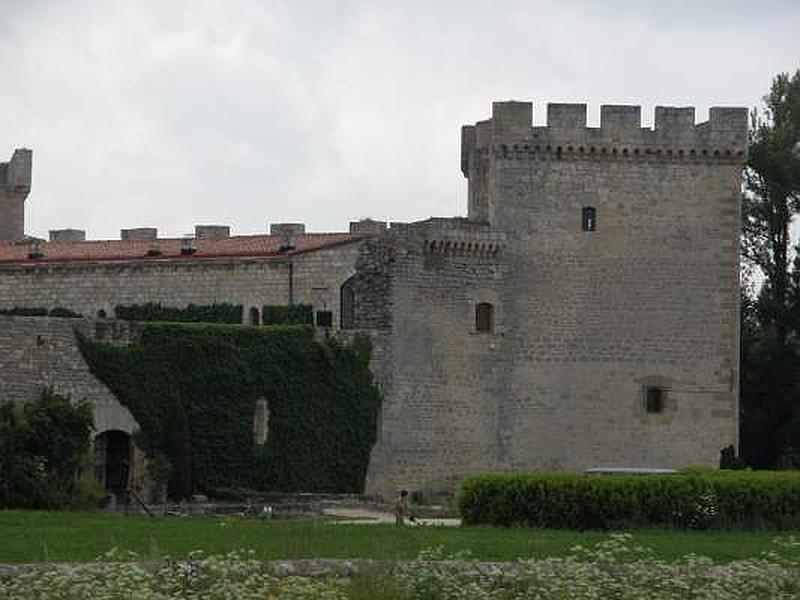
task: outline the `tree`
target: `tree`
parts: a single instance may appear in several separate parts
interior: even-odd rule
[[[50,390],[44,390],[36,400],[21,406],[9,402],[0,404],[0,507],[43,508],[53,508],[66,506],[71,498],[79,469],[90,448],[90,434],[93,428],[92,407],[87,403],[72,404],[68,397],[59,396]]]
[[[763,112],[753,109],[748,166],[745,172],[747,191],[743,199],[743,214],[742,249],[745,262],[755,266],[762,272],[764,279],[758,307],[762,326],[770,327],[779,342],[783,344],[791,329],[792,287],[789,252],[791,247],[790,226],[795,215],[800,209],[800,137],[800,69],[791,78],[786,74],[780,74],[774,80],[769,94],[764,98],[765,104]]]
[[[762,111],[753,110],[748,164],[745,174],[746,192],[743,198],[742,256],[745,273],[757,271],[762,277],[760,290],[756,298],[745,296],[742,300],[742,326],[741,435],[742,455],[752,467],[775,467],[792,461],[800,448],[800,380],[797,367],[800,356],[800,261],[793,264],[791,237],[793,219],[800,209],[800,69],[792,76],[780,74],[774,80]]]

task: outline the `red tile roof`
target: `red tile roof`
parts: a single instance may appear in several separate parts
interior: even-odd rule
[[[78,242],[41,242],[38,247],[42,258],[28,258],[33,248],[32,244],[0,241],[0,264],[15,263],[92,262],[126,262],[144,260],[202,260],[219,258],[250,257],[279,258],[294,254],[317,250],[360,239],[364,237],[347,233],[311,233],[294,237],[294,248],[290,250],[281,249],[282,236],[268,235],[236,236],[215,240],[194,239],[194,246],[197,251],[193,254],[181,254],[182,239],[176,238],[149,240],[97,240]],[[154,250],[161,251],[158,255],[147,254]]]

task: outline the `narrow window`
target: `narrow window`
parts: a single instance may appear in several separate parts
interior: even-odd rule
[[[646,411],[649,413],[662,413],[664,409],[664,399],[665,393],[663,388],[655,386],[648,386],[645,390],[645,399]]]
[[[475,326],[477,332],[486,333],[491,333],[493,329],[493,305],[489,303],[477,303],[475,310]]]
[[[332,311],[316,311],[316,326],[321,327],[332,327]]]
[[[582,227],[583,231],[595,231],[596,227],[596,209],[593,207],[587,206],[582,208]]]
[[[355,328],[356,324],[355,313],[355,292],[354,288],[355,278],[351,277],[340,287],[340,320],[342,329],[348,329]]]
[[[256,307],[252,307],[250,310],[250,324],[253,325],[260,325],[260,316],[259,311]]]

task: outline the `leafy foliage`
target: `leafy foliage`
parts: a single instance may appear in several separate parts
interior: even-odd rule
[[[67,506],[74,490],[79,469],[89,450],[93,419],[91,405],[84,403],[73,405],[68,397],[59,396],[50,390],[44,390],[37,400],[20,406],[10,402],[0,405],[0,508],[16,507],[25,508],[51,508]]]
[[[16,307],[9,309],[4,309],[0,310],[0,315],[19,316],[48,316],[66,318],[82,318],[81,314],[63,307],[56,307],[49,310],[45,308],[37,308]]]
[[[747,192],[743,198],[742,254],[745,282],[750,288],[742,300],[741,397],[741,451],[746,463],[756,468],[800,467],[800,380],[794,367],[800,357],[800,271],[797,248],[792,249],[790,229],[793,219],[800,209],[800,70],[793,75],[781,74],[775,78],[762,111],[753,111],[748,167],[746,171]],[[760,289],[756,297],[754,275],[762,277]]]
[[[264,325],[313,325],[313,313],[311,305],[297,304],[285,306],[273,305],[268,305],[263,307],[262,316],[262,321]]]
[[[800,472],[715,471],[695,468],[672,475],[654,476],[619,475],[591,476],[569,473],[507,474],[483,475],[469,478],[464,482],[459,500],[462,517],[467,524],[586,529],[606,529],[623,526],[663,526],[687,528],[764,528],[797,527],[800,523]]]
[[[242,551],[207,557],[196,551],[186,560],[166,560],[147,564],[139,562],[140,556],[111,550],[88,568],[35,570],[10,577],[0,577],[0,596],[17,599],[134,598],[142,600],[163,600],[182,598],[213,600],[241,599],[312,600],[512,600],[532,598],[543,600],[595,600],[599,598],[666,600],[702,599],[751,600],[777,600],[797,598],[800,591],[796,562],[787,551],[800,543],[793,537],[775,539],[774,551],[721,566],[706,557],[690,554],[673,563],[656,558],[651,549],[640,544],[629,534],[614,534],[590,547],[575,546],[567,556],[504,564],[480,564],[464,552],[447,556],[439,547],[422,551],[415,561],[400,563],[387,570],[370,570],[347,577],[333,574],[310,576],[278,575],[250,552]]]
[[[242,306],[225,303],[221,303],[210,305],[199,305],[189,304],[186,308],[166,307],[158,303],[147,303],[132,305],[116,305],[115,310],[116,317],[124,320],[141,321],[214,323],[242,324]]]
[[[81,348],[91,369],[131,411],[143,431],[139,438],[150,456],[165,456],[171,465],[168,490],[173,497],[184,497],[197,490],[212,494],[216,488],[247,488],[282,491],[362,492],[369,456],[375,439],[380,397],[368,368],[368,356],[362,345],[346,346],[331,339],[316,341],[311,326],[243,327],[208,325],[147,324],[138,343],[123,348],[83,339]],[[266,399],[269,408],[268,439],[262,447],[253,443],[254,416],[258,399]]]

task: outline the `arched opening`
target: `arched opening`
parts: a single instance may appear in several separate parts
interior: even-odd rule
[[[475,314],[475,327],[477,332],[484,333],[491,333],[493,330],[493,306],[491,303],[483,302],[476,305]]]
[[[123,431],[115,430],[108,430],[97,435],[94,440],[95,462],[95,475],[98,482],[107,492],[119,495],[129,487],[129,480],[131,469],[132,447],[131,436]]]
[[[350,329],[356,327],[355,310],[355,276],[348,279],[340,288],[340,325],[342,329]]]
[[[107,318],[107,312],[103,309],[101,309],[97,311],[97,317],[101,319],[103,319]]]
[[[252,306],[249,313],[249,321],[251,325],[260,325],[260,314],[258,308]]]

